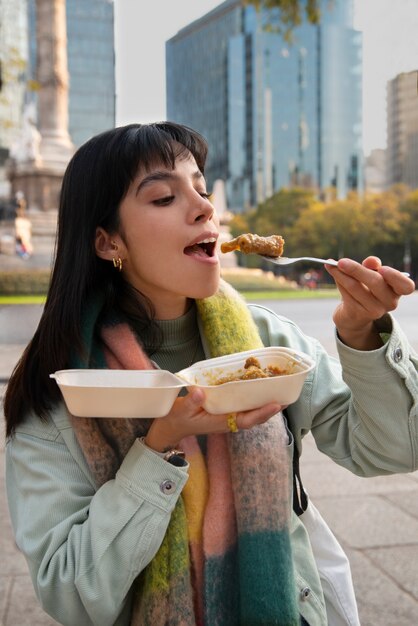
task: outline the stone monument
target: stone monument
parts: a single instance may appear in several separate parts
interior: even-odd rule
[[[55,234],[57,213],[61,183],[66,166],[75,150],[68,132],[68,81],[65,0],[36,0],[37,81],[39,86],[37,94],[37,114],[33,103],[26,106],[21,137],[11,149],[9,168],[12,196],[19,192],[23,193],[28,207],[27,216],[31,219],[35,250],[37,236],[45,238]]]

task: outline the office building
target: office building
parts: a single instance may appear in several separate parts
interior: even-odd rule
[[[361,34],[352,28],[352,0],[334,0],[332,11],[327,0],[323,0],[323,16],[320,26],[305,24],[296,28],[291,44],[276,32],[267,32],[263,26],[272,14],[267,11],[257,12],[253,6],[243,6],[240,0],[227,0],[206,15],[182,29],[166,43],[167,95],[167,119],[190,125],[200,131],[208,140],[210,148],[207,175],[210,185],[218,178],[225,180],[229,209],[240,211],[261,202],[280,188],[298,185],[313,187],[320,193],[330,187],[336,188],[339,196],[344,197],[350,189],[361,190],[363,185],[362,166],[362,124],[361,113],[362,43]]]
[[[22,123],[23,104],[26,85],[27,51],[27,21],[26,0],[0,0],[0,7],[0,197],[7,197],[9,193],[9,185],[6,177],[5,164],[8,157],[10,148],[17,139]]]
[[[372,193],[381,193],[385,191],[386,185],[386,157],[387,153],[386,149],[373,149],[365,159],[364,174],[364,183],[365,191]]]
[[[79,146],[92,136],[115,126],[115,71],[114,48],[114,8],[112,0],[66,0],[67,52],[69,79],[69,133],[75,146]],[[36,78],[36,0],[28,0],[30,60],[29,76]]]
[[[418,188],[418,101],[417,97],[418,71],[398,74],[394,79],[388,82],[387,89],[387,181],[389,186],[398,183],[403,183],[414,189]]]

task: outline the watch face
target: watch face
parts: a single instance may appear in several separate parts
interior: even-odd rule
[[[165,460],[170,463],[176,466],[180,467],[186,465],[185,457],[185,453],[183,451],[177,450],[169,450],[164,457]]]

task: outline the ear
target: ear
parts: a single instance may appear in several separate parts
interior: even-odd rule
[[[119,256],[120,252],[118,254],[118,251],[122,245],[119,235],[111,235],[101,227],[96,228],[95,241],[95,248],[96,254],[100,259],[111,261],[115,256]]]

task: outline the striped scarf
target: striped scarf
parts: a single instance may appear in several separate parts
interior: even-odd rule
[[[208,435],[205,456],[195,437],[188,437],[180,443],[190,464],[188,480],[172,514],[168,528],[158,552],[136,581],[131,626],[295,626],[299,624],[289,532],[291,509],[291,454],[282,415],[278,413],[266,423],[234,434]],[[196,302],[205,340],[212,357],[261,347],[262,343],[255,324],[244,301],[230,286],[223,282],[215,296]],[[76,436],[99,487],[114,476],[135,438],[146,434],[150,424],[149,419],[91,419],[71,417]],[[75,362],[74,367],[104,367],[122,369],[151,369],[152,365],[127,324],[118,320],[101,327],[99,343],[94,338],[101,303],[94,302],[84,318],[83,333],[87,357]]]

